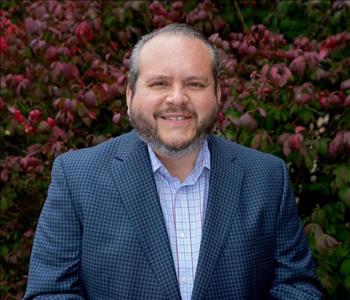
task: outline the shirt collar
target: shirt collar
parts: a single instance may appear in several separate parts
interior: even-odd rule
[[[199,152],[196,159],[195,165],[191,173],[195,174],[199,174],[204,170],[202,169],[206,168],[210,171],[210,153],[207,139],[205,139],[202,144]],[[149,144],[147,144],[149,155],[151,161],[152,169],[153,173],[156,173],[159,169],[160,173],[162,169],[166,171],[166,173],[168,173],[164,165],[162,163],[158,158],[153,150]]]

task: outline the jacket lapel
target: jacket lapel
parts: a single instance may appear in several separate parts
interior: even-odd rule
[[[180,299],[180,292],[178,286],[171,250],[161,209],[146,144],[139,139],[134,132],[124,136],[116,152],[116,157],[113,162],[112,170],[118,190],[120,191],[120,196],[126,208],[127,212],[139,235],[140,242],[149,261],[160,284],[163,288],[165,295],[170,299]]]
[[[199,257],[192,297],[193,300],[198,299],[202,299],[219,256],[227,235],[230,229],[234,215],[236,206],[239,200],[243,174],[243,170],[238,163],[234,161],[234,157],[232,149],[224,142],[211,135],[208,140],[211,158],[209,188],[208,202],[206,212],[202,238]]]

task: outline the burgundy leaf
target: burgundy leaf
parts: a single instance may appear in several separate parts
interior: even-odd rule
[[[85,43],[85,42],[89,42],[94,39],[94,34],[92,30],[91,26],[88,22],[84,21],[77,25],[77,26],[75,30],[76,35],[79,40],[79,41]]]
[[[31,111],[30,112],[28,116],[29,122],[33,124],[37,124],[39,122],[42,115],[42,112],[40,110],[36,109],[35,109]]]
[[[329,147],[328,151],[330,156],[333,157],[337,156],[342,150],[343,148],[343,134],[342,132],[338,132],[335,137],[331,142],[329,145]]]
[[[287,141],[290,136],[291,135],[287,133],[283,133],[278,137],[277,142],[277,143],[281,145],[285,143],[285,141]]]
[[[344,106],[348,108],[350,108],[350,95],[349,95],[345,98],[344,102]]]
[[[289,141],[287,139],[283,144],[283,154],[287,157],[291,152],[292,151],[289,145]]]
[[[288,140],[289,144],[291,150],[296,150],[296,151],[300,150],[301,144],[303,140],[303,136],[299,133],[298,133],[291,135]]]
[[[58,56],[58,52],[56,47],[51,46],[47,48],[44,55],[44,58],[47,63],[51,63],[56,60],[57,60]]]
[[[2,97],[0,95],[0,113],[2,111],[5,105],[5,103]]]
[[[30,17],[25,19],[25,27],[26,31],[30,34],[33,34],[42,30],[43,26],[43,24],[42,22],[38,20],[34,20],[34,19]]]
[[[295,129],[295,133],[300,133],[306,129],[305,127],[301,126],[296,126]]]
[[[121,114],[119,113],[115,113],[113,116],[113,123],[116,125],[118,125],[120,121],[121,117]]]
[[[249,114],[251,113],[244,113],[239,119],[239,126],[240,126],[249,130],[250,131],[255,131],[257,128],[257,123],[255,119]]]
[[[350,79],[346,79],[348,80],[343,81],[340,86],[341,89],[343,90],[350,89]]]
[[[86,107],[95,107],[97,103],[97,100],[96,95],[93,90],[90,90],[86,92],[83,99],[85,104],[88,106]]]
[[[306,64],[305,57],[303,56],[299,56],[292,61],[290,65],[290,70],[295,73],[301,77],[303,77],[305,72]]]
[[[6,39],[2,36],[0,36],[0,53],[4,53],[7,50],[8,46]]]

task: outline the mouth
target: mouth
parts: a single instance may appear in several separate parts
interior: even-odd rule
[[[193,117],[189,115],[177,114],[172,114],[170,115],[161,115],[160,118],[164,120],[173,121],[182,121],[187,120],[192,118]]]

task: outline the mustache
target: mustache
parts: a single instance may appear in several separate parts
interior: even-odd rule
[[[179,108],[171,107],[166,109],[157,111],[153,114],[154,118],[158,118],[165,114],[175,113],[179,113],[191,116],[193,118],[197,118],[197,113],[193,110],[186,108]]]

